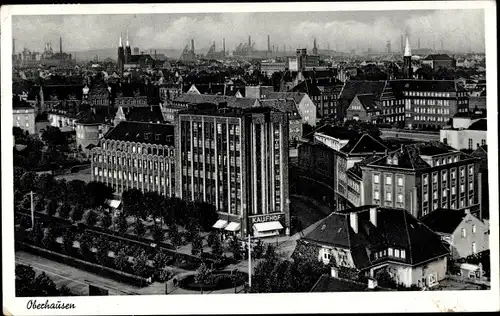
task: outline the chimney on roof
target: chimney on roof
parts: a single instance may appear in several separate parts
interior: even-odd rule
[[[357,233],[358,233],[358,214],[355,212],[351,212],[349,215],[350,221],[350,225],[354,232]]]
[[[332,266],[331,269],[331,277],[334,278],[338,278],[338,268],[334,266]]]
[[[370,221],[376,228],[377,226],[377,208],[373,207],[374,208],[370,208]]]
[[[374,278],[368,278],[368,289],[372,289],[371,290],[375,289],[378,285],[378,281]]]

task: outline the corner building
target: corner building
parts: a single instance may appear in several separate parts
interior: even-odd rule
[[[185,200],[202,201],[215,205],[220,219],[214,227],[231,231],[240,236],[252,235],[256,237],[270,236],[284,233],[288,234],[290,225],[288,179],[288,122],[286,113],[278,111],[268,107],[230,108],[225,105],[199,105],[199,107],[179,112],[176,117],[176,133],[177,163],[179,167],[176,172],[177,196]]]

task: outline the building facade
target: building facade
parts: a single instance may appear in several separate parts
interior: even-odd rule
[[[161,195],[169,197],[175,196],[175,166],[174,129],[173,125],[132,122],[121,122],[106,135],[97,146],[91,150],[92,180],[108,184],[116,193],[121,194],[124,190],[135,188],[144,192],[149,191],[157,192]]]
[[[236,223],[231,225],[233,231],[242,236],[249,234],[259,237],[289,232],[290,225],[288,183],[288,122],[286,114],[269,108],[251,109],[239,109],[216,106],[212,109],[202,108],[179,112],[176,121],[177,174],[176,173],[177,196],[187,200],[202,201],[215,205],[221,220]]]
[[[30,134],[35,134],[36,132],[35,120],[36,116],[36,112],[35,108],[31,107],[27,102],[16,101],[13,102],[13,126],[18,127]]]

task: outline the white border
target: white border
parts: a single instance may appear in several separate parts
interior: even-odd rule
[[[314,313],[337,312],[348,313],[371,312],[411,312],[454,311],[499,311],[499,279],[498,214],[495,210],[498,203],[498,170],[497,103],[496,9],[494,1],[427,1],[423,2],[392,2],[322,3],[276,3],[202,4],[137,4],[1,6],[1,13],[1,98],[2,136],[2,219],[3,227],[2,250],[4,314],[19,315],[66,315],[70,313],[75,315],[132,314],[169,314],[278,313]],[[59,298],[50,300],[76,304],[75,310],[27,310],[25,306],[30,298],[14,298],[14,269],[12,189],[13,172],[12,167],[12,127],[11,123],[12,63],[11,57],[12,45],[12,15],[116,14],[220,12],[338,11],[444,9],[474,9],[485,8],[485,40],[487,71],[488,137],[491,229],[490,244],[492,255],[492,290],[480,291],[357,293],[274,294],[242,295],[180,295],[124,296]]]

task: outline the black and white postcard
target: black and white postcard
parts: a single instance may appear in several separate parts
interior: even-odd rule
[[[499,311],[498,180],[496,5],[493,1],[408,2],[46,5],[1,6],[2,218],[3,313],[11,315],[205,314]]]

